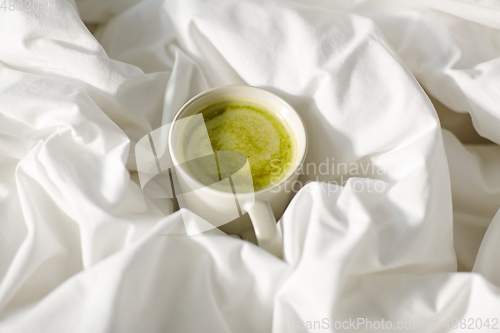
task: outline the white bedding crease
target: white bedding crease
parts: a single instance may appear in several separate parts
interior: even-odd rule
[[[26,7],[0,7],[0,333],[292,332],[382,331],[405,332],[496,332],[500,327],[500,146],[500,5],[494,0],[365,1],[135,0],[43,0],[48,5],[28,12]],[[213,86],[246,84],[267,89],[287,100],[303,117],[309,134],[309,149],[300,188],[279,223],[283,231],[285,260],[280,260],[251,243],[223,235],[167,236],[185,225],[169,199],[149,199],[138,186],[134,152],[136,141],[172,119],[180,107],[191,97]],[[95,25],[94,36],[84,24]]]

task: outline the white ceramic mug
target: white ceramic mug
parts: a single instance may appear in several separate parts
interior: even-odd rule
[[[176,168],[177,186],[183,189],[183,194],[176,197],[183,202],[179,206],[184,206],[220,229],[230,234],[234,234],[251,241],[252,227],[255,232],[256,241],[259,246],[281,258],[282,254],[282,235],[276,224],[276,218],[280,218],[293,195],[292,184],[297,180],[298,172],[305,158],[307,149],[307,136],[305,126],[299,114],[287,103],[283,99],[268,91],[260,88],[249,86],[223,86],[206,91],[192,98],[181,108],[175,117],[170,128],[168,142],[168,148],[173,164],[178,166],[183,164],[180,150],[179,137],[186,134],[186,127],[181,120],[193,116],[206,107],[225,100],[247,101],[253,103],[259,104],[285,121],[292,131],[297,144],[296,159],[286,176],[279,183],[255,192],[248,193],[236,191],[228,192],[215,187],[203,185],[183,167]],[[220,183],[225,182],[227,186],[232,181],[228,179],[222,179]]]

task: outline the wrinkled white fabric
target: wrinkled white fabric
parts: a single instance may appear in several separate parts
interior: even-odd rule
[[[275,332],[314,331],[298,324],[326,319],[334,321],[367,320],[438,322],[438,327],[419,330],[429,332],[461,331],[445,324],[454,318],[495,319],[500,317],[500,270],[498,266],[500,230],[500,107],[500,7],[496,1],[368,1],[148,0],[82,0],[75,3],[58,0],[42,11],[0,10],[0,332]],[[299,178],[302,185],[279,222],[283,232],[285,260],[280,260],[249,242],[218,234],[183,237],[171,236],[185,227],[181,215],[168,199],[150,199],[141,192],[137,179],[134,146],[141,137],[172,120],[179,108],[191,97],[213,86],[245,84],[266,88],[290,102],[305,120],[309,139],[305,173]],[[99,24],[94,37],[83,23]],[[474,127],[458,120],[469,113]],[[440,105],[438,113],[426,92]],[[343,331],[330,327],[315,331]],[[362,326],[355,331],[373,331]]]

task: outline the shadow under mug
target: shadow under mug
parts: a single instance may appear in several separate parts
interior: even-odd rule
[[[295,162],[286,175],[279,183],[255,192],[242,192],[236,191],[230,192],[221,190],[216,186],[207,186],[191,175],[183,166],[176,169],[178,184],[183,190],[180,206],[185,207],[228,234],[236,234],[242,238],[256,243],[261,247],[280,258],[283,256],[282,241],[282,235],[276,223],[283,213],[294,194],[291,186],[298,178],[298,169],[302,166],[307,150],[307,135],[304,123],[298,113],[286,102],[276,95],[264,89],[250,86],[224,86],[211,89],[199,94],[191,99],[179,110],[172,123],[169,133],[168,148],[173,164],[180,166],[185,165],[181,152],[182,146],[179,142],[182,135],[186,135],[186,126],[182,123],[182,119],[194,116],[203,109],[209,106],[224,101],[233,100],[259,104],[285,121],[293,133],[297,146]],[[231,176],[219,181],[232,186]]]

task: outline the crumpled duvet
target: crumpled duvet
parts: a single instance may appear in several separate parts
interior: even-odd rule
[[[500,206],[500,5],[494,0],[381,1],[147,0],[89,0],[71,1],[55,0],[38,10],[27,11],[27,5],[0,8],[0,333],[62,332],[317,332],[356,331],[483,332],[500,330],[500,217],[496,214]],[[175,212],[172,200],[148,198],[140,189],[134,152],[135,143],[151,131],[171,121],[181,106],[192,96],[214,86],[244,84],[266,88],[288,101],[301,115],[308,130],[309,148],[305,166],[295,189],[299,189],[279,222],[283,235],[285,260],[281,260],[249,242],[215,233],[186,237],[172,236],[184,229],[183,215],[196,220],[195,214]]]

